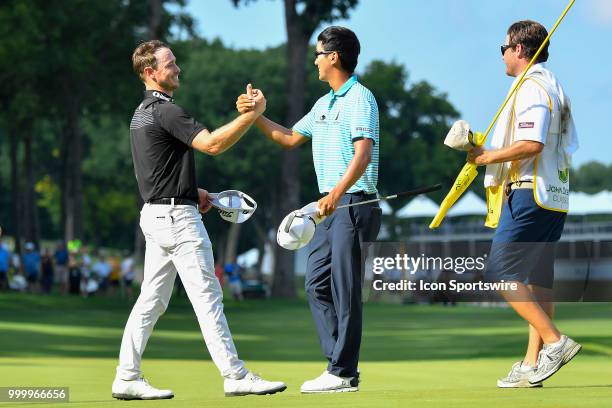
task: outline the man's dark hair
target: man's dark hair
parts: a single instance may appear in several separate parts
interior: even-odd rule
[[[168,45],[161,41],[157,40],[152,40],[139,44],[138,47],[133,51],[132,58],[133,68],[136,74],[144,81],[143,75],[145,67],[150,67],[157,70],[157,60],[155,55],[154,55],[157,50],[163,48],[169,48]]]
[[[350,74],[352,74],[356,68],[360,51],[360,44],[358,39],[354,32],[347,28],[338,26],[330,26],[321,32],[318,36],[317,40],[321,42],[324,50],[327,51],[335,51],[338,53],[341,66],[343,70]]]
[[[509,28],[507,32],[509,39],[509,44],[515,46],[513,45],[521,44],[524,49],[524,55],[529,59],[533,58],[536,52],[548,34],[546,28],[537,22],[530,20],[523,20],[514,23]],[[547,42],[535,62],[538,63],[547,61],[548,57],[548,47],[551,42]]]

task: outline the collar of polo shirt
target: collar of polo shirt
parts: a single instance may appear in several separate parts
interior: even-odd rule
[[[330,91],[330,96],[333,98],[337,96],[344,96],[352,86],[356,83],[357,83],[357,79],[356,75],[352,75],[338,90],[337,92],[334,92],[332,88]]]
[[[164,100],[168,102],[174,102],[174,98],[161,91],[157,90],[146,90],[145,93],[145,97],[150,96],[156,97],[156,98]]]

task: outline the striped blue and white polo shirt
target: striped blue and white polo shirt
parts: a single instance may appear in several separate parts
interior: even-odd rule
[[[362,138],[373,139],[372,158],[363,175],[347,192],[351,193],[361,191],[368,193],[377,193],[377,187],[379,160],[379,119],[377,103],[371,91],[358,82],[356,76],[351,76],[336,93],[332,90],[317,101],[309,113],[293,126],[293,130],[312,139],[312,146],[313,158],[320,193],[328,193],[334,188],[346,171],[355,152],[353,142]]]

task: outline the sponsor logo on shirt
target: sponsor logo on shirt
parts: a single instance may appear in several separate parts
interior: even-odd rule
[[[152,94],[153,96],[166,101],[169,102],[174,102],[174,99],[166,96],[160,92],[154,91]]]
[[[534,128],[534,122],[520,122],[518,125],[518,127],[519,129]]]

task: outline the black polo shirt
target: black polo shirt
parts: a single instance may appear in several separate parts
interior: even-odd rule
[[[133,161],[140,194],[145,202],[161,198],[186,198],[198,202],[198,197],[195,170],[194,154],[191,144],[196,135],[205,128],[182,109],[174,103],[174,99],[163,92],[147,90],[144,95],[144,99],[135,111],[130,124],[130,139]]]

